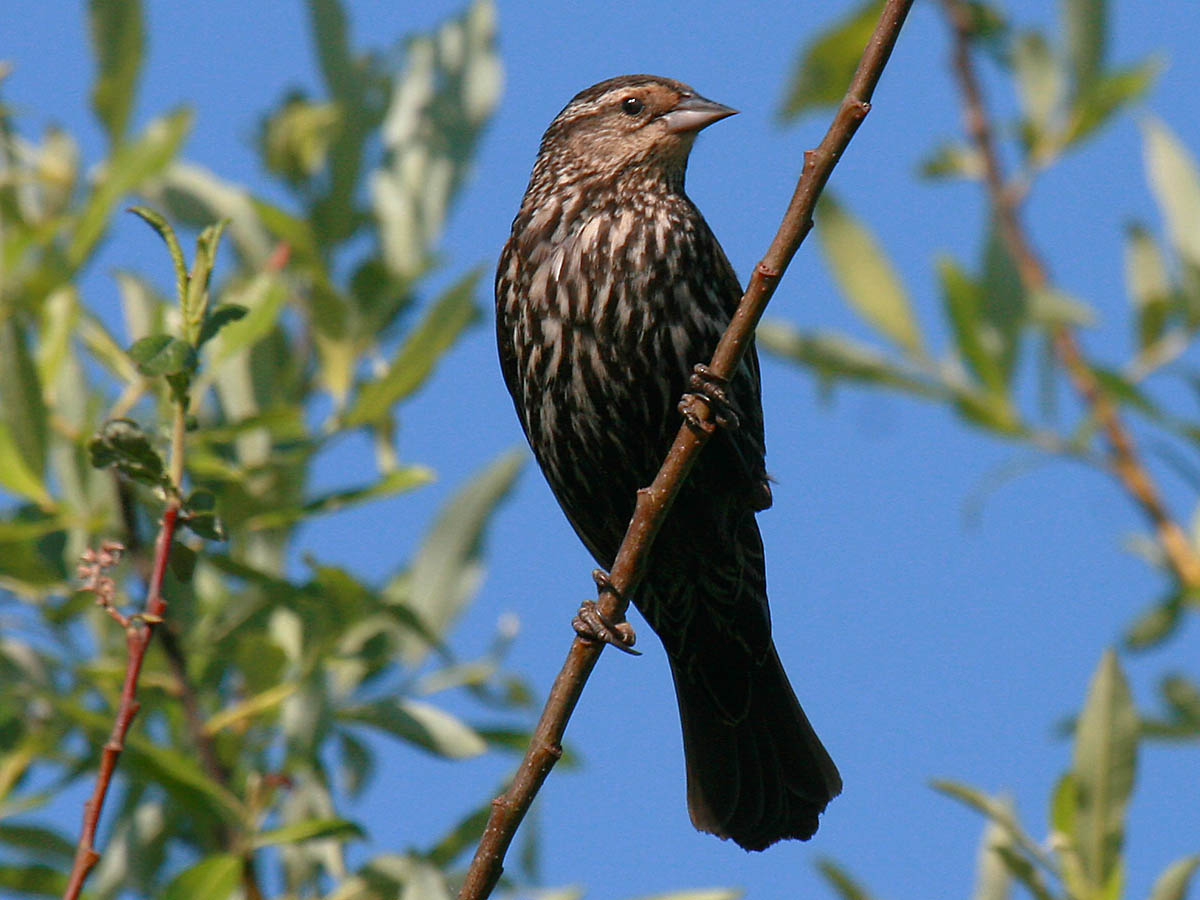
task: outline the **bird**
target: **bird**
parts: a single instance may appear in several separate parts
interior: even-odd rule
[[[649,553],[645,575],[629,598],[659,638],[669,661],[681,719],[690,819],[696,828],[757,852],[782,839],[810,839],[829,801],[842,790],[841,776],[797,700],[773,643],[767,599],[764,554],[755,514],[770,506],[758,359],[752,346],[730,379],[720,379],[705,368],[743,293],[738,278],[711,229],[684,190],[687,162],[698,132],[736,112],[675,79],[642,74],[609,78],[575,95],[544,132],[526,191],[497,265],[495,287],[497,337],[501,371],[533,453],[568,521],[598,564],[601,590],[634,510],[637,490],[651,482],[684,420],[703,427],[685,398],[698,393],[711,403],[720,422],[678,495]],[[587,638],[631,644],[631,626],[602,620],[593,603],[585,601],[575,628]]]

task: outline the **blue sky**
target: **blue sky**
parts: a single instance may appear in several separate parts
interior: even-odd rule
[[[970,890],[982,820],[927,788],[930,777],[954,778],[1012,795],[1033,834],[1044,835],[1047,797],[1070,755],[1054,724],[1077,708],[1102,650],[1164,586],[1122,543],[1141,523],[1124,497],[1101,475],[1068,462],[1040,465],[988,495],[977,517],[966,515],[969,500],[995,471],[1024,452],[967,430],[943,410],[891,395],[843,390],[827,403],[804,373],[769,359],[763,366],[770,469],[778,480],[775,507],[762,516],[777,644],[804,706],[842,771],[846,786],[810,844],[789,843],[754,856],[692,830],[687,819],[678,726],[665,659],[643,623],[643,658],[604,654],[567,734],[586,766],[552,775],[538,802],[546,884],[581,883],[593,900],[617,900],[676,888],[742,884],[750,897],[832,896],[812,868],[818,854],[836,858],[885,899],[963,896]],[[790,194],[803,154],[825,130],[826,113],[782,130],[773,119],[799,43],[849,4],[839,2],[767,8],[729,2],[560,4],[499,4],[506,93],[444,240],[445,281],[475,264],[493,265],[521,196],[543,127],[576,91],[613,74],[647,71],[678,78],[743,112],[704,133],[693,154],[688,187],[743,277],[765,249]],[[915,165],[939,139],[957,134],[961,117],[948,73],[946,31],[931,3],[918,3],[875,98],[875,107],[831,182],[841,198],[876,230],[909,287],[933,346],[946,346],[931,267],[937,252],[974,263],[984,208],[975,185],[916,183]],[[256,190],[268,190],[251,148],[259,117],[292,84],[319,90],[303,7],[297,3],[249,4],[215,0],[202,6],[149,2],[150,54],[136,122],[187,101],[199,115],[184,155]],[[400,437],[401,456],[437,467],[439,483],[397,502],[341,514],[305,536],[321,555],[381,578],[409,553],[437,506],[474,471],[522,438],[496,366],[489,318],[449,356],[435,381],[408,407]],[[1127,117],[1040,179],[1026,217],[1057,283],[1096,306],[1101,320],[1083,339],[1096,355],[1122,361],[1129,350],[1121,250],[1122,225],[1132,217],[1159,224],[1144,178],[1137,121]],[[453,640],[465,655],[485,648],[501,613],[516,613],[523,626],[510,661],[544,693],[567,650],[571,612],[591,588],[591,563],[531,464],[490,534],[487,583]],[[0,14],[0,56],[16,63],[4,96],[38,125],[56,121],[82,139],[85,159],[98,159],[104,142],[87,109],[91,69],[83,15],[74,5],[8,0]],[[511,763],[503,757],[450,765],[397,753],[361,809],[380,850],[423,844],[496,787]],[[1114,3],[1110,58],[1124,64],[1161,51],[1168,64],[1146,105],[1200,154],[1199,19],[1189,0]],[[1140,897],[1168,862],[1198,849],[1195,812],[1200,806],[1194,746],[1144,746],[1128,832],[1128,896]],[[768,314],[810,327],[870,335],[837,296],[813,242],[801,249]],[[166,279],[165,258],[143,224],[120,222],[85,287],[88,301],[109,315],[117,303],[110,268],[131,265]],[[355,45],[380,46],[457,10],[455,2],[428,0],[418,6],[348,2]],[[1124,658],[1138,699],[1149,706],[1160,674],[1200,655],[1200,628],[1192,621],[1164,652]],[[323,484],[354,481],[372,465],[368,447],[347,445],[324,469]],[[1052,23],[1056,4],[1026,0],[1008,5],[1019,24]],[[1185,525],[1193,516],[1186,487],[1162,471],[1163,486]],[[1011,110],[1012,98],[990,80],[993,103]]]

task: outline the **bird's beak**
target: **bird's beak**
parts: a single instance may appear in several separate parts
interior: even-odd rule
[[[694,94],[686,95],[670,110],[661,116],[666,124],[668,133],[696,132],[720,120],[737,113],[736,110]]]

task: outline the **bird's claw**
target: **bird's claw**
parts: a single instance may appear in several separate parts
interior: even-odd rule
[[[689,390],[679,402],[678,408],[689,426],[694,430],[710,433],[717,427],[733,431],[740,427],[740,420],[727,393],[729,379],[715,374],[706,364],[696,364],[689,379]],[[703,399],[708,405],[711,412],[711,419],[703,417],[697,412],[694,405],[696,399]]]
[[[572,625],[577,634],[584,639],[610,644],[618,649],[631,655],[641,655],[640,651],[633,649],[636,638],[633,628],[627,621],[612,622],[601,613],[595,600],[589,599],[582,603],[578,612],[572,621]],[[593,578],[600,593],[610,592],[614,594],[619,593],[606,572],[597,568],[593,573]]]

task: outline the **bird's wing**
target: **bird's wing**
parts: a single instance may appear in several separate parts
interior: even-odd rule
[[[727,391],[739,420],[739,427],[722,429],[714,438],[715,450],[725,464],[734,467],[757,497],[753,504],[758,510],[770,506],[770,493],[765,464],[765,432],[761,396],[761,376],[756,347],[752,341],[730,383]],[[743,293],[738,277],[722,251],[713,263],[714,271],[710,273],[711,284],[722,300],[728,322],[732,317]],[[712,246],[719,246],[713,237]]]

